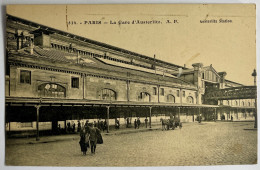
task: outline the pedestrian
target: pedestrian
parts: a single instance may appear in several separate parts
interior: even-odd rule
[[[89,123],[88,119],[87,121],[86,119],[85,126],[86,127],[87,127]]]
[[[125,127],[129,128],[129,118],[127,118],[127,126]]]
[[[75,123],[73,123],[72,128],[72,132],[75,133]]]
[[[107,123],[105,119],[103,126],[103,133],[105,131],[107,127]]]
[[[135,130],[137,127],[137,123],[136,118],[134,122]]]
[[[99,129],[95,127],[94,128],[94,124],[91,124],[91,128],[90,126],[89,131],[90,137],[89,137],[91,148],[91,153],[94,154],[95,154],[97,141],[98,133],[100,133]]]
[[[147,129],[148,120],[146,116],[145,121],[145,125]]]
[[[119,120],[116,120],[116,128],[119,129],[120,125],[120,124]]]
[[[86,156],[87,149],[89,146],[89,135],[88,131],[84,128],[82,128],[82,130],[80,132],[80,139],[79,143],[81,148],[81,150],[84,156],[85,154]]]
[[[69,133],[71,130],[70,122],[67,123],[67,129]]]
[[[100,131],[101,129],[100,121],[98,119],[97,126]]]
[[[62,125],[58,124],[58,134],[62,133],[61,132],[61,126]]]
[[[99,130],[103,130],[104,122],[102,120],[100,123],[100,127],[101,129]]]
[[[231,121],[233,121],[233,116],[231,114]]]
[[[140,118],[138,118],[137,121],[137,128],[139,129],[141,122],[140,123]]]
[[[80,132],[81,130],[81,124],[79,120],[78,121],[78,125],[77,132]]]

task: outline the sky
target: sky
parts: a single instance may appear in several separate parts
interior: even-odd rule
[[[16,5],[7,7],[7,13],[22,18],[61,30],[135,52],[152,57],[156,54],[156,58],[165,61],[175,64],[191,68],[193,63],[203,63],[204,66],[212,65],[217,72],[227,71],[226,79],[248,85],[253,85],[253,78],[251,75],[256,66],[256,30],[255,5],[229,4],[224,5],[182,4],[165,4],[163,5],[62,5]],[[143,21],[156,21],[160,24],[136,24],[136,20]],[[102,24],[84,24],[86,21],[101,21]],[[219,19],[233,21],[228,23],[220,23]],[[200,23],[205,20],[213,22],[211,23]],[[68,24],[70,21],[77,24]],[[173,23],[175,19],[179,23]],[[214,19],[218,23],[213,23]],[[167,23],[168,19],[171,23]],[[124,23],[118,24],[120,22]]]

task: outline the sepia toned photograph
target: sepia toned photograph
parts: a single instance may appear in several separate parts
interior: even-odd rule
[[[98,167],[140,167],[191,166],[245,165],[256,165],[258,157],[257,147],[257,92],[256,47],[256,4],[120,4],[92,5],[7,5],[5,19],[5,135],[5,166]]]

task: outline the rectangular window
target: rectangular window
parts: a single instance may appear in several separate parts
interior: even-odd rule
[[[79,88],[79,78],[75,77],[72,77],[71,80],[71,87],[74,88]]]
[[[185,97],[185,91],[183,91],[183,97]]]
[[[164,96],[164,88],[161,88],[160,91],[160,95]]]
[[[20,73],[20,83],[32,84],[31,83],[31,71],[21,70]]]
[[[153,87],[153,95],[157,95],[157,88],[155,87]]]
[[[181,92],[178,90],[177,91],[177,97],[181,96],[180,95],[179,93]]]

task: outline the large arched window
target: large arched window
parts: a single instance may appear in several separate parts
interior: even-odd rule
[[[113,100],[111,101],[116,100],[116,92],[110,89],[103,89],[99,91],[99,96],[101,100]]]
[[[146,92],[141,92],[139,96],[138,95],[138,100],[144,102],[150,102],[150,94]]]
[[[52,83],[44,83],[46,84],[42,84],[38,86],[38,95],[41,97],[48,97],[61,98],[66,96],[66,88],[60,85]]]
[[[189,96],[187,98],[187,103],[193,104],[194,102],[193,97]]]
[[[167,102],[175,103],[175,97],[173,95],[169,94],[167,97]]]

